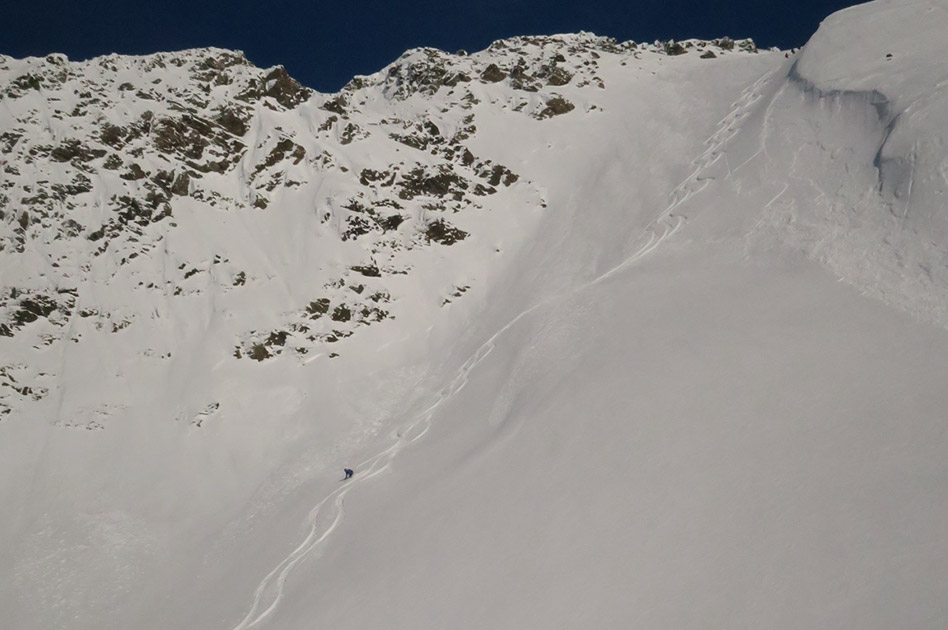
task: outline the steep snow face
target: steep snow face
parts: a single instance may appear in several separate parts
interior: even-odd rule
[[[328,495],[333,470],[365,453],[418,437],[417,416],[491,329],[541,301],[602,275],[673,229],[674,222],[655,224],[671,190],[733,91],[773,61],[746,40],[638,45],[584,34],[510,39],[472,56],[413,50],[376,75],[358,78],[337,95],[313,94],[279,69],[257,70],[241,54],[212,48],[134,58],[114,56],[74,64],[58,54],[42,59],[0,59],[4,152],[0,233],[0,415],[2,477],[3,605],[19,628],[165,624],[167,614],[192,627],[215,627],[244,615],[255,586],[294,541],[310,497]],[[199,576],[182,606],[167,610],[185,576]],[[709,70],[718,83],[693,84],[691,78]],[[630,167],[649,177],[627,179]]]
[[[942,543],[948,515],[945,419],[948,338],[943,327],[923,324],[866,293],[943,324],[945,286],[935,232],[909,230],[895,215],[878,157],[891,134],[893,110],[883,89],[892,79],[879,74],[875,85],[821,84],[800,67],[828,62],[807,47],[797,58],[777,54],[708,67],[687,56],[671,65],[643,64],[597,113],[540,140],[514,126],[483,128],[479,139],[499,144],[498,129],[519,147],[570,147],[552,158],[534,149],[528,165],[505,159],[517,172],[542,173],[550,210],[517,256],[514,274],[493,284],[490,302],[449,349],[441,387],[397,417],[406,439],[360,460],[353,484],[332,492],[303,521],[305,531],[260,581],[244,617],[232,627],[452,628],[648,627],[653,628],[943,627],[947,618],[942,589],[948,578],[948,551]],[[893,5],[870,3],[829,20],[813,41],[854,38],[862,22]],[[904,4],[906,23],[890,12],[890,45],[913,51],[913,7]],[[923,103],[936,84],[919,74],[912,88]],[[915,201],[912,208],[934,215],[943,209]],[[944,152],[916,169],[935,169]]]
[[[430,628],[671,627],[675,628],[944,627],[948,469],[945,422],[948,339],[943,327],[918,322],[903,311],[945,324],[948,284],[939,227],[945,151],[938,128],[941,71],[920,61],[936,40],[943,4],[874,2],[832,16],[798,56],[756,51],[750,41],[619,43],[589,34],[512,38],[470,55],[418,49],[333,95],[312,94],[278,69],[254,69],[237,53],[210,49],[142,58],[2,60],[5,136],[1,326],[0,504],[0,609],[15,628]],[[883,16],[890,52],[858,36]]]
[[[945,266],[938,228],[943,204],[901,198],[930,225],[911,228],[898,212],[884,153],[901,120],[939,98],[938,80],[889,76],[881,59],[872,81],[854,83],[876,43],[861,43],[862,25],[885,13],[888,45],[909,55],[933,42],[916,34],[917,5],[871,3],[832,17],[797,58],[780,54],[728,66],[643,66],[658,78],[636,77],[606,112],[625,102],[628,118],[586,117],[582,134],[565,126],[547,142],[567,146],[592,167],[575,171],[539,156],[551,210],[517,258],[517,275],[495,284],[493,300],[451,351],[457,357],[437,394],[398,418],[423,435],[393,460],[367,458],[352,486],[330,495],[313,516],[313,533],[264,576],[243,620],[233,627],[450,628],[651,627],[667,628],[944,627],[947,618],[942,590],[948,578],[948,552],[942,542],[948,520],[945,419],[948,339],[943,326],[929,326],[864,294],[881,298],[926,319],[945,324]],[[942,142],[911,165],[914,173],[936,174],[946,158]],[[826,41],[853,48],[846,60],[833,59]],[[904,80],[911,104],[885,92]],[[840,64],[826,80],[809,69]],[[505,130],[521,147],[530,146],[516,127]],[[680,91],[665,92],[657,84],[673,78]],[[920,127],[901,131],[916,144]]]

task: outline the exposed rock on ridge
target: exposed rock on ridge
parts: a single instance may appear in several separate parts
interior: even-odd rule
[[[234,319],[223,339],[214,340],[220,357],[263,360],[287,354],[305,358],[338,356],[347,336],[399,314],[399,284],[439,248],[470,246],[487,262],[496,249],[477,240],[476,217],[494,213],[497,221],[546,204],[540,190],[507,165],[474,149],[479,115],[499,110],[537,124],[576,111],[595,111],[595,93],[606,87],[597,69],[606,56],[624,63],[646,55],[670,55],[667,43],[638,44],[583,34],[502,39],[480,53],[454,55],[430,48],[411,50],[375,75],[355,78],[335,95],[318,94],[299,84],[281,67],[257,69],[239,52],[210,48],[135,57],[112,55],[75,63],[60,54],[22,60],[0,57],[0,90],[7,113],[0,122],[0,265],[5,269],[0,294],[0,344],[4,344],[0,413],[8,413],[55,390],[60,368],[49,350],[107,356],[131,344],[144,365],[165,365],[181,341],[173,331],[215,304],[267,303],[264,313]],[[283,248],[278,232],[290,221],[312,234],[286,265],[317,264],[289,299],[274,300],[274,278],[289,271],[263,271],[259,261]],[[755,50],[751,41],[681,42],[685,51],[744,54]],[[433,308],[451,303],[470,282],[460,279],[447,287],[430,287]],[[89,408],[90,426],[102,428],[104,418],[121,404]],[[165,320],[177,311],[186,312],[169,328]]]

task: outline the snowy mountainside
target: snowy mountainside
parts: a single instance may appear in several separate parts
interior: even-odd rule
[[[944,32],[948,32],[946,1],[876,0],[830,16],[801,51],[757,51],[750,40],[620,43],[590,34],[510,38],[473,54],[417,49],[332,95],[311,93],[278,69],[256,69],[235,52],[205,49],[135,58],[0,60],[3,105],[0,404],[0,611],[16,630],[364,628],[943,628],[946,624],[948,465],[944,410],[948,405],[948,281],[944,277]]]
[[[522,221],[525,209],[544,207],[542,190],[490,156],[474,154],[468,139],[476,135],[478,113],[498,107],[540,121],[580,107],[595,110],[595,92],[606,87],[596,71],[602,56],[626,59],[669,54],[734,54],[756,50],[748,40],[637,45],[583,34],[574,36],[519,38],[495,42],[488,50],[468,56],[423,49],[411,51],[375,76],[355,78],[339,95],[318,95],[298,84],[282,68],[256,69],[240,54],[212,48],[139,57],[110,56],[76,64],[59,55],[23,60],[3,59],[4,153],[2,195],[3,315],[0,330],[6,347],[0,405],[4,413],[21,412],[44,400],[58,410],[42,412],[53,422],[94,428],[130,403],[107,400],[111,386],[103,387],[101,400],[70,404],[59,383],[65,365],[88,363],[75,355],[136,352],[142,364],[159,368],[182,353],[174,346],[183,328],[194,327],[175,318],[202,321],[248,302],[272,307],[226,320],[213,342],[214,362],[232,356],[262,360],[285,353],[307,359],[339,355],[343,340],[361,327],[398,316],[398,300],[411,290],[410,270],[440,255],[416,251],[463,241],[482,215],[494,213],[494,236],[482,226],[474,259],[409,301],[441,307],[461,297],[473,283],[472,270],[488,264],[505,221]],[[218,399],[187,403],[180,416],[197,424],[220,407]],[[293,277],[293,286],[279,286],[279,277]]]
[[[750,40],[634,45],[585,34],[507,39],[480,53],[452,55],[428,49],[411,51],[375,75],[357,78],[337,95],[312,94],[278,69],[255,69],[238,53],[214,49],[71,62],[59,55],[27,60],[2,59],[3,126],[0,376],[2,501],[9,509],[0,526],[5,562],[0,587],[17,627],[90,627],[120,619],[138,626],[172,612],[161,604],[184,575],[202,575],[177,611],[185,625],[215,627],[244,613],[245,596],[294,537],[304,509],[299,503],[356,454],[388,440],[398,424],[430,399],[479,344],[486,326],[549,291],[559,291],[600,274],[638,248],[656,214],[654,202],[690,169],[688,161],[744,82],[779,55],[758,53]],[[696,134],[680,128],[680,114],[700,102],[687,79],[696,72],[708,73],[713,104],[695,112]],[[678,152],[680,164],[652,159],[666,149]],[[629,163],[651,175],[628,183]],[[273,537],[245,546],[265,530]],[[226,585],[239,599],[219,595]]]
[[[710,65],[647,66],[648,71],[687,86],[673,97],[639,75],[629,79],[624,95],[633,114],[623,121],[588,115],[583,131],[565,128],[549,141],[568,146],[592,165],[576,172],[536,155],[548,172],[569,181],[558,188],[548,175],[549,212],[518,260],[516,275],[499,282],[493,307],[483,310],[477,342],[452,348],[467,361],[447,373],[440,398],[411,417],[426,436],[389,467],[371,462],[357,488],[332,491],[307,523],[331,522],[328,542],[306,537],[262,579],[239,627],[289,627],[629,628],[942,628],[946,623],[948,467],[945,419],[948,340],[945,334],[944,147],[941,99],[947,4],[880,0],[849,9],[827,19],[800,54],[773,54],[719,74]],[[672,112],[669,119],[635,101],[633,89]],[[617,137],[585,144],[600,122]],[[893,183],[919,182],[919,195]],[[609,157],[623,166],[613,175]]]

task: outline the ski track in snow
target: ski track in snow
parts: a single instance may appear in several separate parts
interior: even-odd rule
[[[430,428],[432,415],[443,403],[462,390],[467,383],[469,374],[494,349],[494,341],[524,316],[539,306],[539,304],[524,311],[491,337],[465,362],[449,385],[441,390],[436,401],[421,413],[416,421],[395,432],[396,441],[388,448],[356,465],[362,472],[357,473],[350,482],[332,492],[310,511],[304,523],[309,530],[303,541],[262,580],[255,592],[250,611],[233,630],[248,630],[258,626],[272,615],[283,598],[285,582],[292,569],[322,543],[342,521],[344,497],[358,483],[369,480],[387,470],[391,462],[400,451],[423,437]]]
[[[672,191],[670,204],[647,226],[648,236],[646,243],[625,260],[581,287],[569,290],[565,295],[558,294],[537,303],[521,312],[495,333],[466,360],[450,383],[440,391],[435,401],[418,415],[417,419],[393,434],[395,441],[390,447],[356,465],[359,472],[347,483],[329,494],[309,512],[304,522],[307,534],[301,543],[269,573],[262,580],[255,591],[250,609],[243,619],[233,630],[249,630],[259,626],[271,617],[283,599],[285,583],[293,568],[324,542],[343,520],[345,496],[360,483],[367,481],[386,471],[399,452],[421,439],[431,427],[431,419],[438,408],[464,388],[471,373],[495,348],[497,339],[527,315],[543,306],[603,281],[634,264],[655,250],[665,241],[679,231],[686,221],[685,215],[675,215],[674,211],[706,187],[715,178],[703,176],[719,159],[727,159],[724,147],[739,131],[741,121],[749,115],[751,107],[762,97],[763,88],[777,72],[765,75],[749,86],[733,104],[731,112],[719,122],[716,130],[704,143],[709,147],[693,161],[694,171]],[[732,172],[728,165],[728,176]]]
[[[728,176],[732,175],[732,170],[727,162],[726,145],[741,129],[741,123],[750,113],[751,108],[762,98],[765,87],[780,69],[764,75],[743,91],[739,98],[732,105],[732,111],[719,122],[715,131],[704,143],[708,148],[692,161],[695,170],[672,190],[670,203],[648,226],[648,238],[645,244],[631,256],[593,280],[592,285],[601,282],[625,269],[653,251],[667,239],[677,233],[687,220],[686,215],[675,215],[674,211],[709,185],[715,178],[706,174],[719,159],[724,159]]]

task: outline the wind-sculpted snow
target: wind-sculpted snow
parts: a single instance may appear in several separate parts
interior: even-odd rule
[[[887,95],[897,111],[905,110],[912,102],[933,91],[948,77],[948,72],[941,61],[944,48],[944,25],[948,17],[948,5],[939,0],[917,2],[913,0],[878,0],[869,6],[855,6],[828,17],[802,50],[797,63],[797,73],[823,91],[840,90],[865,92],[877,90]]]
[[[799,55],[787,73],[787,82],[771,94],[760,122],[744,131],[746,138],[759,133],[760,146],[737,179],[761,178],[769,200],[753,229],[751,241],[763,233],[802,250],[863,291],[898,306],[926,320],[948,326],[948,219],[943,202],[948,190],[948,178],[944,171],[948,101],[948,71],[934,59],[944,47],[943,35],[948,27],[948,7],[941,3],[884,2],[848,9],[827,20]]]
[[[944,51],[944,35],[948,22],[948,6],[943,2],[910,2],[891,0],[868,8],[855,7],[830,17],[808,43],[794,69],[795,76],[823,94],[841,92],[870,94],[887,129],[880,143],[877,160],[880,193],[893,212],[907,227],[920,233],[931,233],[937,243],[948,243],[945,219],[930,216],[930,209],[939,205],[946,190],[946,180],[941,167],[945,141],[945,114],[948,95],[948,68],[940,61]]]

